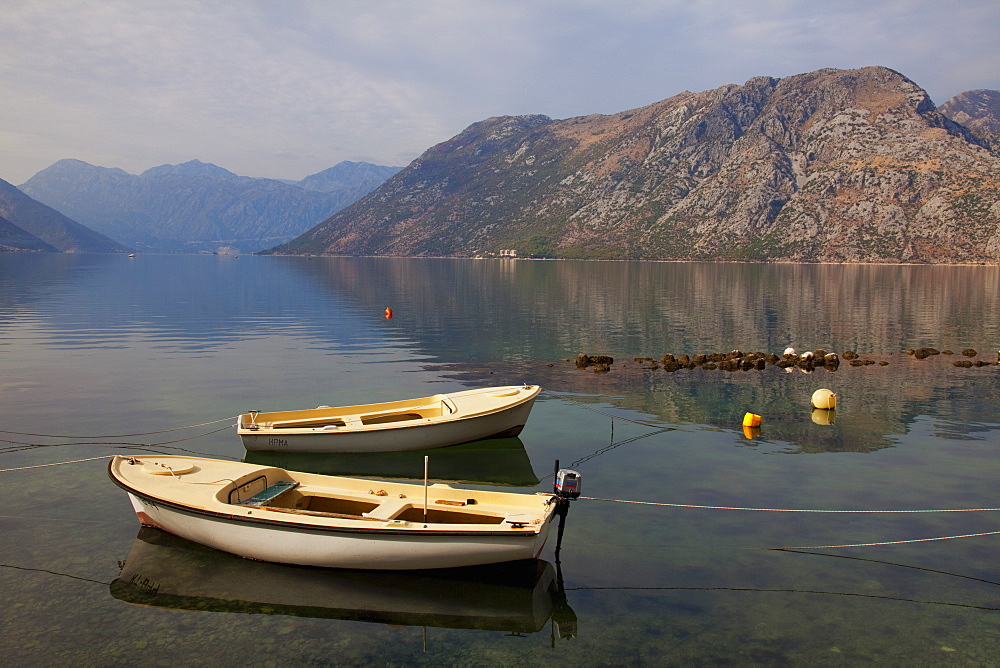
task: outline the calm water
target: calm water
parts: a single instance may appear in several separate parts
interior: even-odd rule
[[[966,348],[978,351],[970,360],[996,361],[1000,340],[1000,270],[996,267],[873,267],[219,257],[0,254],[0,592],[0,654],[8,664],[243,664],[616,665],[765,664],[994,665],[1000,662],[1000,513],[842,514],[761,512],[628,504],[603,499],[710,506],[798,509],[971,509],[1000,507],[1000,366],[954,367]],[[554,459],[581,472],[585,497],[570,510],[559,562],[550,544],[541,562],[470,571],[406,574],[317,571],[240,560],[139,526],[125,497],[105,476],[106,455],[147,450],[246,458],[228,419],[243,411],[373,401],[486,385],[537,382],[546,389],[521,437],[430,453],[432,477],[529,491],[549,488]],[[738,349],[779,353],[787,346],[856,352],[880,364],[828,372],[653,370],[632,358]],[[423,459],[412,455],[284,460],[287,466],[383,477],[416,476]],[[808,397],[823,386],[840,395],[833,425],[812,416]],[[581,352],[615,356],[610,373],[581,372],[569,361]],[[760,437],[745,438],[740,421],[747,410],[764,416]],[[902,352],[922,345],[955,352],[919,360]]]

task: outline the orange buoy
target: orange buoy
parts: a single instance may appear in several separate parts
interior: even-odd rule
[[[387,307],[385,310],[385,318],[390,320],[393,316],[393,311],[391,308]]]

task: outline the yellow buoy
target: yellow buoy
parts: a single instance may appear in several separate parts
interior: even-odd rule
[[[812,395],[811,400],[812,406],[817,409],[834,409],[836,406],[836,394],[830,390],[825,388],[816,390]]]
[[[762,416],[748,412],[744,415],[743,422],[743,427],[759,427],[761,424],[761,417]]]

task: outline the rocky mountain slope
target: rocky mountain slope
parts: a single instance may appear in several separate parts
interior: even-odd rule
[[[11,184],[0,179],[0,225],[0,249],[46,251],[83,252],[127,252],[127,248],[115,241],[82,225],[50,207],[33,199]]]
[[[376,188],[388,175],[379,180],[379,175],[400,169],[347,162],[296,183],[239,176],[218,166],[194,160],[187,163],[155,167],[135,176],[122,170],[94,166],[78,160],[60,160],[31,178],[20,188],[30,196],[103,233],[140,249],[167,252],[216,250],[223,246],[251,252],[292,238]]]
[[[699,93],[685,92],[649,106],[611,115],[594,115],[556,121],[544,116],[490,118],[433,147],[369,196],[272,252],[288,254],[468,256],[515,248],[521,255],[598,258],[868,262],[993,263],[1000,257],[1000,158],[976,134],[937,111],[925,91],[901,74],[880,66],[851,70],[826,69],[781,79],[761,77]]]
[[[0,252],[11,251],[35,251],[56,252],[58,249],[46,243],[40,239],[26,232],[9,221],[0,216]]]
[[[994,150],[1000,148],[1000,91],[979,89],[962,93],[949,100],[938,108],[941,113],[950,119],[967,127],[979,137],[987,141]]]

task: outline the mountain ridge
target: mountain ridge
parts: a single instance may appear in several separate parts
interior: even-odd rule
[[[784,78],[760,77],[698,93],[684,92],[644,107],[612,114],[553,120],[544,116],[495,117],[474,123],[456,136],[433,147],[374,192],[290,242],[267,251],[279,254],[471,256],[515,249],[522,255],[571,258],[839,262],[995,263],[1000,255],[1000,159],[984,138],[938,111],[924,89],[896,71],[876,66],[851,70],[825,69]]]
[[[995,149],[1000,148],[1000,91],[981,89],[976,89],[958,94],[946,102],[938,108],[940,112],[952,120],[965,126],[977,136],[982,139]]]
[[[39,172],[21,186],[21,191],[96,230],[146,251],[173,252],[203,252],[231,246],[243,251],[252,251],[288,240],[356,200],[378,185],[377,175],[399,169],[358,163],[342,163],[337,182],[311,174],[308,188],[279,180],[241,176],[214,164],[193,160],[176,165],[159,165],[134,176],[120,169],[95,166],[76,159],[63,159]]]
[[[56,248],[10,222],[6,218],[0,217],[0,252],[15,251],[58,252]]]

